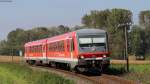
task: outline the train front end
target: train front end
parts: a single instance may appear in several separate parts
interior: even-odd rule
[[[101,70],[107,69],[110,64],[110,61],[108,45],[107,35],[106,31],[98,29],[84,29],[77,31],[78,45],[79,54],[78,55],[78,65],[77,70],[82,71],[96,70],[103,71]]]

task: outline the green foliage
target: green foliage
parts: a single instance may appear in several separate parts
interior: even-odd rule
[[[103,29],[106,28],[107,24],[108,14],[109,16],[110,12],[109,10],[105,10],[101,11],[94,10],[92,11],[91,12],[88,16],[87,14],[82,17],[82,24],[83,24],[87,27],[99,28]]]
[[[24,45],[26,42],[33,41],[46,38],[61,34],[65,33],[70,31],[69,27],[61,25],[60,26],[51,28],[41,27],[34,28],[29,30],[24,30],[20,28],[17,28],[17,29],[10,32],[9,33],[7,37],[7,40],[2,40],[0,43],[0,54],[3,55],[19,55],[19,50],[25,51],[24,50]]]
[[[145,35],[144,29],[143,29],[140,27],[136,25],[134,26],[133,26],[129,35],[130,39],[130,51],[132,54],[139,55],[144,55],[146,51]]]
[[[83,24],[89,27],[91,26],[91,23],[92,21],[90,16],[86,14],[86,16],[85,14],[83,18],[82,16],[82,24]]]
[[[130,65],[130,73],[124,75],[123,77],[127,79],[134,80],[143,84],[149,84],[150,82],[149,77],[150,79],[150,67],[149,69],[150,65],[148,64],[146,65]]]
[[[116,75],[117,75],[126,79],[133,80],[139,83],[145,84],[149,84],[150,82],[149,77],[150,79],[150,67],[149,69],[150,65],[148,64],[142,64],[144,65],[140,64],[130,64],[129,68],[129,72],[127,72],[125,71],[126,67],[126,65],[122,64],[112,64],[111,63],[110,68],[107,72],[107,74]]]
[[[150,58],[150,10],[141,11],[139,15],[139,23],[143,30],[142,38],[144,39],[144,42],[141,44],[144,45],[142,48],[145,48],[145,53],[144,54],[145,54],[145,56],[147,56],[148,58]],[[148,56],[149,56],[149,57]]]
[[[150,25],[150,10],[144,10],[146,11],[141,11],[139,17],[139,21],[140,25],[145,26]]]
[[[111,52],[112,50],[112,55],[117,57],[122,58],[123,52],[125,47],[124,32],[124,28],[129,28],[129,26],[127,25],[120,26],[120,25],[125,24],[132,23],[132,15],[131,11],[123,9],[112,9],[110,14],[109,14],[108,18],[107,22],[108,20],[108,24],[107,28],[108,27],[107,29],[109,34],[109,44]]]
[[[39,71],[34,71],[26,66],[26,65],[13,64],[11,63],[12,64],[8,63],[1,63],[0,66],[0,84],[74,84],[74,82],[70,80],[66,79],[64,79],[64,78],[52,73]]]

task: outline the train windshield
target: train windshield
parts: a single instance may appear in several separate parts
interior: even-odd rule
[[[105,51],[106,49],[106,39],[103,35],[102,37],[80,37],[79,39],[79,43],[80,51],[86,52],[90,52],[93,51],[91,52],[96,51]]]

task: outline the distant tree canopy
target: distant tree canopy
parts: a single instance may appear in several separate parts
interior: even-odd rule
[[[109,22],[107,22],[109,14],[110,14],[110,10],[106,10],[100,11],[95,10],[91,11],[92,12],[88,15],[89,14],[85,14],[82,18],[82,24],[85,24],[83,25],[87,27],[98,28],[102,28],[100,29],[105,28],[107,27],[107,23]]]
[[[7,40],[2,40],[0,43],[0,54],[5,55],[17,55],[19,54],[19,50],[25,51],[24,50],[24,45],[26,42],[33,41],[46,38],[49,37],[50,37],[64,33],[71,31],[69,27],[61,25],[57,27],[48,28],[44,27],[39,27],[28,30],[24,30],[20,28],[16,28],[18,29],[12,31],[8,33]]]
[[[130,47],[129,50],[130,48],[130,53],[136,55],[144,55],[146,51],[145,35],[144,29],[143,29],[140,27],[136,25],[135,24],[132,28],[130,33],[129,34],[130,42],[129,40],[130,44],[129,42]]]
[[[139,17],[139,21],[140,25],[144,26],[149,25],[150,25],[150,10],[144,10],[146,11],[141,11]]]
[[[150,10],[144,10],[146,11],[141,11],[139,15],[139,23],[142,30],[143,28],[144,34],[141,35],[143,36],[142,39],[144,39],[144,43],[143,43],[145,50],[144,54],[147,56],[149,56],[150,54]]]

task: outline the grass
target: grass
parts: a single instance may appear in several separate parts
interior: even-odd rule
[[[29,68],[25,65],[16,64],[8,63],[0,63],[0,84],[74,84],[74,81],[66,79],[55,74],[47,72],[39,71],[34,71]]]
[[[129,72],[126,72],[125,69],[125,65],[116,64],[112,64],[114,65],[111,65],[109,71],[108,69],[107,74],[117,75],[127,79],[136,81],[143,84],[150,84],[150,64],[142,64],[144,65],[140,64],[136,65],[138,64],[134,65],[134,64],[129,65]]]

